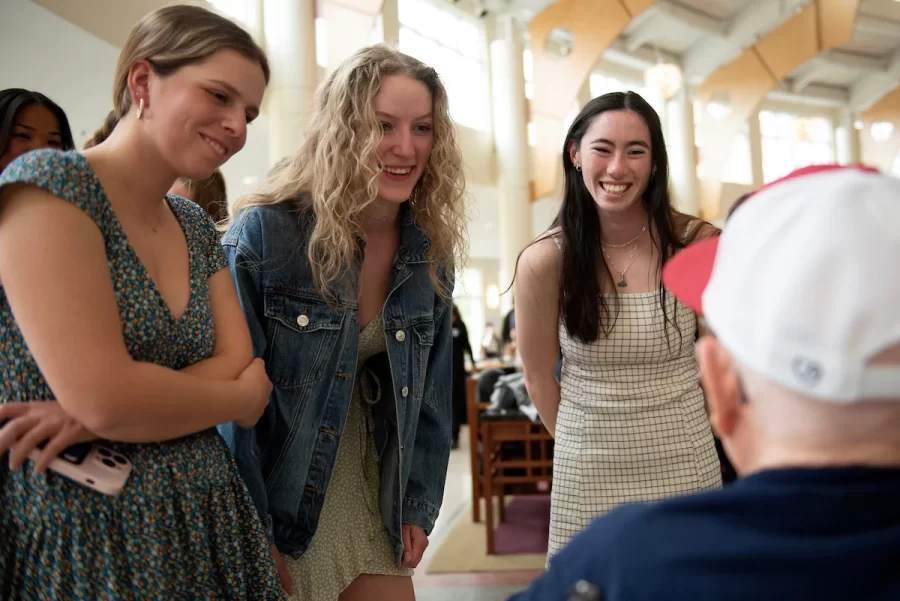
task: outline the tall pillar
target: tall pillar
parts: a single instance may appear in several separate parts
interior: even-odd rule
[[[754,188],[758,188],[764,185],[763,152],[762,147],[762,136],[759,118],[759,112],[755,111],[750,116],[748,120],[748,134],[750,143],[752,176]]]
[[[580,110],[582,108],[592,100],[592,97],[590,85],[590,78],[587,78],[578,93],[577,100],[578,105]]]
[[[497,148],[501,197],[499,208],[500,275],[501,289],[512,281],[518,256],[531,240],[531,182],[529,148],[527,138],[527,127],[522,33],[511,15],[497,15],[495,37],[490,47],[493,99],[492,97],[495,148]],[[509,310],[512,300],[510,295],[501,295],[502,312]]]
[[[269,124],[269,164],[273,165],[283,158],[294,154],[299,147],[313,107],[313,102],[318,76],[318,67],[316,61],[315,0],[263,0],[263,28],[266,48],[272,72],[271,80],[267,93]]]
[[[675,206],[682,212],[691,215],[700,215],[700,193],[697,175],[697,153],[695,145],[695,127],[692,96],[686,82],[677,93],[666,104],[666,140],[669,159],[671,188],[674,193]]]
[[[398,0],[384,0],[381,13],[382,17],[383,38],[385,43],[395,47],[399,47],[399,36],[400,26],[399,17]]]
[[[835,138],[836,159],[838,163],[843,165],[860,163],[861,159],[860,137],[859,132],[855,126],[855,119],[852,110],[845,108],[840,111]]]

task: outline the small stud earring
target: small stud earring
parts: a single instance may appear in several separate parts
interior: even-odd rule
[[[138,120],[140,120],[143,112],[144,106],[144,101],[142,97],[139,101],[139,103],[138,108],[136,116]]]

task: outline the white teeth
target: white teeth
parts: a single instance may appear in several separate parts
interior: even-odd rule
[[[629,185],[619,185],[605,184],[601,184],[604,190],[614,194],[621,193],[628,189]]]
[[[411,167],[407,168],[392,168],[384,167],[383,170],[389,173],[397,175],[405,175],[409,173],[412,169]]]
[[[226,149],[217,143],[212,140],[208,138],[204,137],[204,140],[215,150],[224,157],[226,154]]]

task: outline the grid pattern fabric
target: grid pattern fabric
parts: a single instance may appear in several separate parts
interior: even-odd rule
[[[569,336],[561,319],[558,334],[563,355],[560,404],[556,428],[549,548],[551,557],[595,518],[624,503],[652,500],[721,487],[720,467],[706,413],[693,348],[696,332],[696,318],[692,311],[669,295],[666,314],[679,325],[665,324],[658,292],[618,294],[619,312],[610,334],[587,345]]]

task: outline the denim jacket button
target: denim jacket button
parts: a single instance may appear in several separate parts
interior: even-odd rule
[[[305,327],[309,324],[309,317],[306,315],[300,315],[297,319],[298,326]]]
[[[401,330],[396,333],[395,337],[398,342],[402,342],[404,341],[406,336],[404,331]]]
[[[409,390],[407,386],[404,386],[401,390],[401,394],[404,398],[408,396]]]

